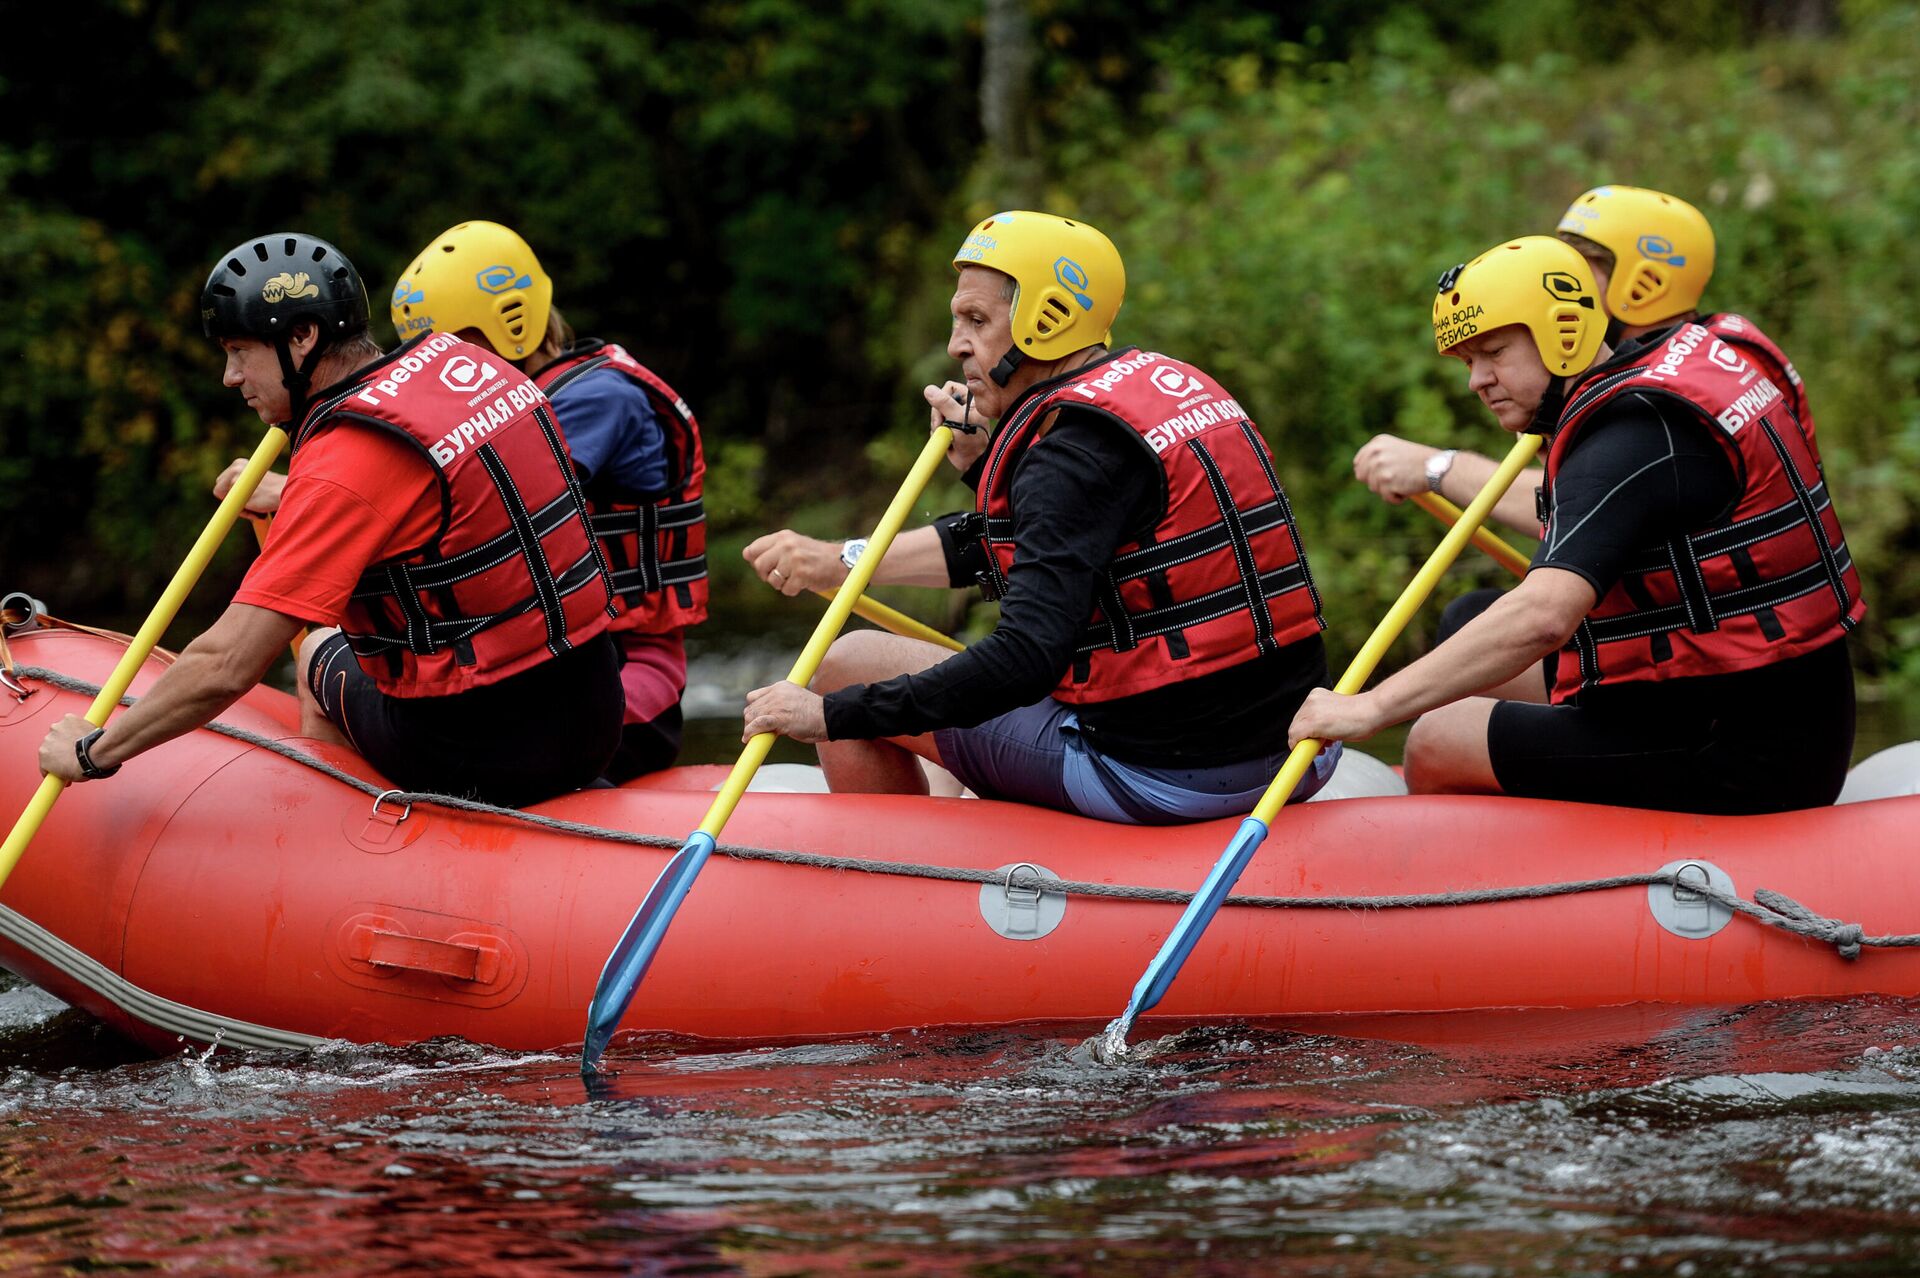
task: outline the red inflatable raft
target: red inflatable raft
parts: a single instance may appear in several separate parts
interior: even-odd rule
[[[420,803],[406,810],[256,745],[201,730],[131,762],[115,779],[69,788],[0,895],[0,964],[154,1047],[193,1042],[296,1046],[324,1039],[401,1043],[448,1035],[525,1050],[578,1043],[604,957],[672,850],[615,843]],[[685,905],[630,1010],[624,1028],[736,1039],[811,1038],[916,1026],[1107,1020],[1119,1011],[1180,906],[716,856]],[[1157,1012],[1165,1020],[1757,1001],[1920,991],[1920,950],[1869,948],[1857,958],[1656,885],[1443,909],[1223,908]],[[1743,897],[1767,887],[1873,934],[1920,932],[1920,877],[1911,870],[1920,797],[1896,797],[1768,818],[1715,818],[1518,800],[1392,797],[1326,801],[1285,810],[1237,892],[1312,898],[1432,893],[1644,874],[1684,861],[1721,874]],[[727,843],[831,857],[994,870],[1026,863],[1059,880],[1195,888],[1238,823],[1146,830],[984,800],[750,793],[725,829]],[[640,788],[581,792],[541,806],[539,813],[679,841],[702,817],[718,769],[682,769]],[[18,813],[38,782],[34,753],[49,723],[87,700],[28,675],[26,699],[0,692],[0,808]],[[122,651],[110,638],[42,628],[12,637],[15,661],[98,684]],[[263,688],[222,720],[276,739],[292,736],[292,699]],[[345,770],[378,782],[355,757],[301,743]],[[162,667],[151,661],[133,689],[142,692]]]

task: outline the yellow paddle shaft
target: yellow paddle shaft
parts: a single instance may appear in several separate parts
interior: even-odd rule
[[[868,539],[867,547],[820,619],[810,639],[786,678],[802,689],[808,685],[825,654],[867,588],[882,558],[950,446],[952,431],[944,426],[935,429],[903,484]],[[716,840],[748,784],[769,753],[776,733],[759,733],[750,739],[697,829]]]
[[[247,514],[247,521],[252,527],[257,547],[264,551],[267,542],[272,516]],[[297,681],[301,677],[297,667],[300,646],[307,640],[309,630],[303,626],[293,637],[290,646],[296,665],[294,676]]]
[[[1488,529],[1482,527],[1473,530],[1472,543],[1487,554],[1500,565],[1519,577],[1525,577],[1531,562],[1506,541]],[[1464,512],[1436,492],[1415,493],[1410,499],[1413,503],[1449,527],[1458,523]]]
[[[159,641],[261,480],[287,444],[286,431],[274,426],[266,432],[237,481],[194,544],[84,717],[96,727],[103,726],[148,656]],[[0,885],[4,883],[51,810],[66,782],[47,775],[0,848]]]
[[[1427,598],[1432,589],[1518,475],[1532,461],[1543,441],[1539,435],[1522,434],[1496,471],[1376,627],[1332,690],[1340,695],[1352,695],[1362,690],[1383,656]],[[1295,746],[1276,778],[1251,814],[1269,827],[1308,769],[1323,743],[1309,737]]]
[[[966,645],[908,615],[863,595],[853,604],[852,613],[897,636],[911,638],[938,645],[956,652],[963,651]],[[829,600],[835,598],[836,591],[816,590],[816,595]]]

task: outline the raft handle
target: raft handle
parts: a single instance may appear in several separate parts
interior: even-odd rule
[[[443,940],[362,924],[351,928],[347,953],[350,958],[377,968],[415,972],[470,984],[487,985],[498,978],[499,958],[493,948],[475,943],[465,934]]]

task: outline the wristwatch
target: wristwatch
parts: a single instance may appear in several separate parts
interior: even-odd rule
[[[1427,487],[1430,492],[1439,493],[1444,479],[1454,462],[1458,450],[1450,449],[1432,454],[1425,463],[1425,476]]]
[[[868,539],[855,537],[844,542],[839,557],[844,566],[850,570],[855,567],[859,559],[864,552],[868,544]]]
[[[93,745],[104,733],[104,728],[98,728],[75,741],[75,753],[84,780],[104,779],[114,775],[121,769],[119,763],[105,769],[97,766],[90,757],[90,751]]]

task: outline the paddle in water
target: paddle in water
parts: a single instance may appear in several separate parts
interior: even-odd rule
[[[745,748],[699,826],[658,876],[608,957],[590,1005],[581,1065],[583,1074],[590,1076],[633,998],[678,909],[714,848],[719,834],[773,744],[775,733],[755,734]],[[805,688],[868,585],[887,549],[951,444],[952,430],[944,425],[933,430],[919,458],[868,540],[868,546],[833,599],[786,679]]]
[[[189,552],[89,708],[85,718],[96,727],[104,726],[135,676],[172,621],[269,468],[285,448],[289,436],[277,425],[266,432],[244,469]],[[44,779],[0,849],[0,885],[4,883],[54,805],[66,783],[51,774]]]
[[[1160,1002],[1213,917],[1268,834],[1270,824],[1304,776],[1324,743],[1310,737],[1294,747],[1276,778],[1233,837],[1134,988],[1126,1008],[1093,1043],[1094,1057],[1104,1063],[1115,1063],[1127,1055],[1129,1035],[1136,1018]],[[1522,435],[1494,474],[1382,619],[1333,689],[1349,696],[1362,690],[1385,653],[1522,469],[1531,462],[1542,442],[1540,435]]]

